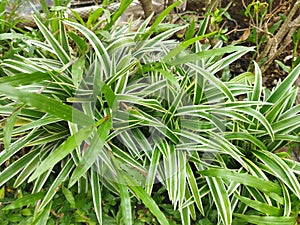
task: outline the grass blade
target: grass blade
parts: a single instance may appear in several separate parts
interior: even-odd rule
[[[276,155],[270,152],[266,151],[261,151],[253,150],[253,152],[268,168],[276,177],[286,184],[289,189],[300,199],[300,185],[297,178],[293,172],[285,162],[280,158]]]
[[[76,181],[80,179],[93,164],[97,158],[99,153],[102,149],[108,136],[110,130],[112,126],[111,119],[107,119],[100,125],[97,131],[97,133],[95,132],[94,136],[90,144],[85,151],[85,153],[82,158],[79,165],[74,171],[70,179],[68,187],[70,188]]]
[[[70,173],[74,164],[72,160],[70,159],[62,169],[55,179],[52,184],[49,188],[47,193],[44,198],[41,204],[38,209],[40,211],[42,211],[48,204],[53,198],[56,192],[56,190],[68,176]]]
[[[213,177],[206,177],[206,180],[208,184],[209,188],[214,200],[215,205],[216,205],[218,212],[218,213],[221,217],[221,219],[225,225],[230,225],[232,222],[232,216],[230,200],[226,190],[223,182],[222,179]]]
[[[91,127],[86,128],[82,129],[75,134],[71,136],[57,148],[44,160],[42,162],[29,179],[29,182],[31,182],[45,172],[51,169],[59,162],[72,152],[75,148],[81,145],[82,141],[89,137],[89,136],[91,132]]]
[[[197,172],[204,176],[218,177],[219,178],[225,179],[232,182],[236,182],[242,184],[259,189],[267,193],[275,193],[281,196],[282,194],[280,186],[276,183],[263,179],[255,177],[251,175],[244,173],[240,173],[224,169],[215,169],[212,168]]]
[[[151,197],[140,185],[136,184],[136,181],[132,180],[134,179],[130,177],[125,175],[124,179],[125,179],[129,187],[138,198],[142,200],[146,207],[148,207],[152,214],[157,218],[159,223],[163,225],[169,225],[169,223],[167,219],[163,213],[159,208],[155,201]]]
[[[28,105],[39,109],[50,114],[62,119],[75,123],[88,126],[94,123],[93,119],[89,117],[82,112],[70,106],[56,100],[47,97],[40,94],[23,91],[5,84],[0,84],[0,92],[6,95],[11,98],[15,99]]]
[[[252,208],[258,211],[271,216],[279,216],[282,214],[283,210],[279,208],[272,206],[269,205],[256,200],[252,200],[248,198],[241,196],[236,195],[235,197],[239,199],[239,200],[247,205]]]
[[[35,202],[41,199],[45,196],[45,192],[43,191],[44,192],[40,192],[24,196],[23,197],[16,200],[2,209],[3,210],[9,210],[21,208],[28,205],[33,204],[35,204]]]
[[[263,225],[295,225],[295,223],[296,219],[293,217],[286,217],[264,216],[248,215],[238,214],[234,214],[234,216],[240,218],[244,221],[246,221],[252,224]]]
[[[106,76],[109,77],[111,76],[110,69],[112,67],[110,58],[104,46],[97,36],[91,31],[82,25],[80,24],[69,21],[64,21],[64,23],[76,29],[82,33],[89,41],[90,43],[93,47],[99,60],[100,60],[104,69]]]
[[[70,61],[71,60],[69,56],[60,44],[51,33],[45,26],[38,18],[37,16],[33,16],[34,20],[37,25],[47,41],[51,46],[55,53],[59,59],[63,64],[68,64]]]

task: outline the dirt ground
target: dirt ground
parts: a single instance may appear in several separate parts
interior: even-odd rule
[[[236,0],[230,6],[227,11],[230,16],[230,20],[225,16],[223,16],[223,20],[219,26],[227,29],[228,44],[234,43],[240,40],[239,44],[246,46],[255,46],[257,45],[249,40],[250,39],[243,40],[249,31],[255,29],[254,24],[251,24],[251,20],[245,14],[246,7],[253,1],[251,0],[238,1]],[[268,21],[267,23],[270,28],[273,25],[279,17],[288,13],[293,4],[293,1],[281,0],[273,0],[272,11],[268,11],[265,17]],[[277,84],[279,80],[283,80],[287,76],[287,72],[280,68],[276,62],[274,61],[268,69],[264,72],[263,76],[264,86],[271,88]],[[255,60],[258,58],[252,54],[247,54],[231,66],[231,70],[232,74],[239,74],[243,72],[247,71],[249,65],[253,59]],[[283,62],[287,66],[292,66],[292,58],[293,44],[291,44],[275,59]],[[187,10],[191,10],[203,15],[205,14],[207,9],[203,5],[202,1],[194,0],[190,0],[188,6]],[[221,8],[225,8],[233,1],[228,0],[222,0]],[[265,43],[263,43],[258,50],[260,52],[264,50]],[[298,55],[300,52],[300,44],[298,47]],[[260,36],[264,35],[261,32]],[[269,2],[267,1],[260,1],[263,2]]]

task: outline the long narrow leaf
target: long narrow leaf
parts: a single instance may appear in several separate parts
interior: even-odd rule
[[[44,160],[42,162],[36,170],[32,175],[29,180],[29,182],[33,181],[35,179],[45,172],[52,168],[59,162],[72,152],[74,149],[82,144],[82,141],[89,137],[89,136],[91,132],[91,127],[90,127],[82,129],[75,134],[71,136],[63,143],[56,149]]]
[[[40,94],[23,91],[8,85],[4,84],[0,84],[0,93],[2,93],[25,104],[35,107],[43,111],[62,119],[79,124],[88,126],[94,123],[93,119],[89,117],[82,112],[77,109],[56,100],[47,97]]]

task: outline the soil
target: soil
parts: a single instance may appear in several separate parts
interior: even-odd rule
[[[241,45],[248,46],[256,46],[256,44],[250,41],[251,36],[249,36],[250,32],[255,29],[252,24],[250,18],[245,15],[246,6],[247,6],[253,2],[252,0],[246,0],[242,1],[234,1],[230,6],[227,11],[230,17],[223,16],[223,20],[220,24],[220,27],[227,29],[227,36],[228,40],[227,44],[237,43]],[[283,80],[287,76],[287,72],[286,72],[281,68],[278,65],[274,60],[270,67],[268,69],[263,75],[263,85],[271,89],[277,84],[279,80]],[[273,23],[274,24],[280,15],[286,15],[289,11],[290,7],[292,7],[292,1],[274,0],[273,3],[273,10],[268,12],[265,18],[268,19],[267,24],[269,28]],[[233,75],[237,75],[248,70],[250,64],[253,59],[255,60],[257,56],[252,53],[244,56],[233,64],[230,69]],[[187,10],[196,12],[200,15],[204,16],[207,11],[203,2],[203,1],[190,0],[187,6]],[[287,66],[292,66],[292,60],[293,44],[290,44],[287,49],[278,56],[276,60],[283,62]],[[221,8],[225,9],[232,1],[228,0],[221,0]],[[261,53],[265,45],[265,43],[258,49]],[[298,46],[298,56],[300,52],[300,46]],[[278,11],[274,12],[275,8]],[[262,64],[262,61],[257,63]],[[263,2],[269,2],[267,1],[260,1]]]

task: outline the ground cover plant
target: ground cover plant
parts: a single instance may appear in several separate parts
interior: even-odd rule
[[[252,62],[253,71],[245,72],[233,78],[227,75],[229,66],[246,54],[256,50],[249,47],[230,45],[217,41],[214,46],[202,41],[205,37],[215,37],[216,32],[209,31],[210,15],[198,22],[199,29],[193,33],[195,25],[180,25],[164,23],[165,16],[181,2],[175,2],[154,20],[135,21],[119,27],[115,22],[127,5],[123,4],[111,18],[111,23],[94,21],[89,23],[82,20],[65,18],[60,8],[45,22],[38,16],[34,17],[38,29],[16,31],[8,26],[0,36],[2,47],[0,69],[0,106],[1,123],[0,136],[3,148],[0,153],[0,184],[1,216],[4,224],[220,224],[296,224],[300,200],[300,187],[298,179],[300,164],[287,153],[279,151],[291,142],[299,143],[299,106],[296,102],[298,92],[294,84],[300,73],[300,65],[296,65],[289,73],[286,79],[270,90],[262,86],[262,73],[256,62]],[[185,29],[184,39],[179,40],[174,38],[177,32]],[[224,76],[230,77],[226,81],[219,78]]]

